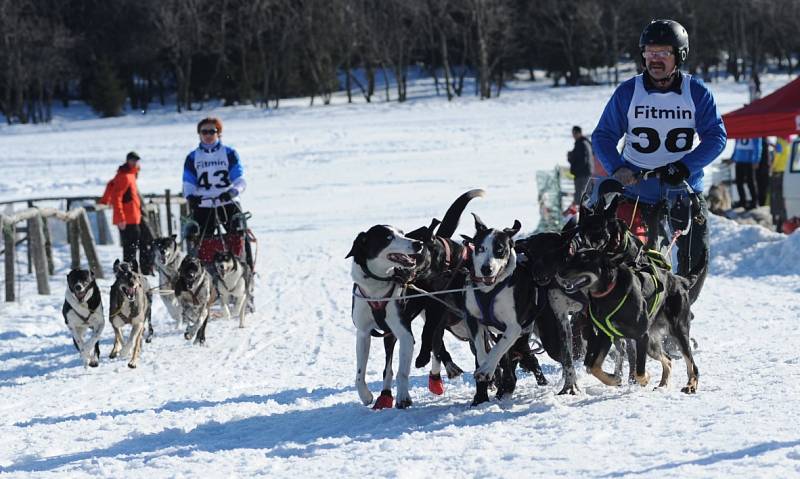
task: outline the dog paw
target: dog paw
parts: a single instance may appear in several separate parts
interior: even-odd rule
[[[422,368],[426,366],[430,361],[430,354],[424,355],[421,352],[416,359],[415,362],[415,367],[418,368]]]
[[[473,399],[470,405],[470,407],[475,407],[481,404],[488,402],[489,400],[488,394],[483,393],[485,394],[476,394]]]
[[[184,337],[187,341],[188,340],[192,339],[192,334],[188,332],[186,332],[184,333]]]
[[[580,389],[577,384],[573,384],[569,385],[565,384],[561,390],[556,394],[561,395],[575,395],[579,394],[580,390]]]
[[[134,362],[130,362],[129,364],[128,362],[128,367],[132,369],[133,369],[137,368],[137,364]]]
[[[487,372],[483,368],[479,368],[479,369],[475,371],[474,376],[476,382],[490,382],[494,376],[492,373],[495,371]]]
[[[91,367],[94,368],[99,366],[99,362],[96,360],[92,360],[87,364]]]
[[[109,354],[109,358],[111,359],[115,359],[118,355],[118,351],[113,351]]]
[[[690,386],[686,386],[681,389],[681,392],[688,394],[695,394],[697,391],[696,386],[692,386],[694,385]]]
[[[650,381],[650,377],[649,373],[646,372],[641,376],[637,374],[635,377],[636,381],[639,385],[643,387],[647,385]]]
[[[549,383],[547,379],[541,370],[539,370],[534,372],[534,375],[536,379],[537,383],[537,385],[542,386],[548,385]]]
[[[451,379],[455,378],[463,374],[463,370],[455,363],[451,361],[445,363],[445,367],[447,374],[448,378]]]
[[[428,387],[430,392],[434,394],[440,396],[444,394],[445,388],[443,381],[440,374],[429,374]]]
[[[413,401],[409,398],[405,398],[403,399],[398,399],[396,404],[396,408],[399,409],[405,409],[411,406]]]
[[[390,391],[382,391],[381,395],[380,395],[375,403],[372,408],[374,410],[388,409],[392,408],[394,404],[394,400],[392,395]],[[372,396],[370,393],[370,397]],[[368,405],[368,403],[364,405]]]

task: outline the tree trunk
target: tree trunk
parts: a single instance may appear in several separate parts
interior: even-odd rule
[[[442,59],[442,66],[444,71],[446,91],[448,99],[448,101],[452,101],[453,97],[451,86],[451,76],[449,61],[448,49],[447,45],[446,36],[443,31],[440,29],[438,30],[439,36],[440,47]]]

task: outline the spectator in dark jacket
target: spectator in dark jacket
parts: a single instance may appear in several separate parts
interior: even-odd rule
[[[575,194],[574,195],[574,203],[578,204],[592,174],[593,157],[591,144],[587,138],[583,136],[582,129],[578,126],[573,126],[572,130],[572,134],[575,141],[573,150],[567,153],[567,157],[570,167],[570,172],[574,177]]]

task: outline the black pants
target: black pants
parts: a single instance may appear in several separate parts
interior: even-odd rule
[[[677,248],[678,264],[677,274],[685,276],[694,268],[700,266],[701,262],[707,267],[709,259],[709,237],[707,221],[708,213],[706,202],[702,194],[697,194],[696,199],[697,207],[692,210],[692,224],[687,234],[677,238],[675,248]],[[662,210],[656,205],[641,205],[642,217],[647,227],[648,237],[647,247],[660,251],[662,245],[668,245],[671,238],[667,237],[662,224]],[[662,238],[662,244],[658,244],[658,237]]]
[[[199,207],[194,209],[192,213],[192,218],[199,224],[199,230],[197,234],[204,238],[210,237],[216,234],[217,225],[221,225],[224,229],[224,233],[232,233],[240,230],[240,226],[238,220],[233,216],[240,211],[236,204],[232,203],[214,208],[205,208]]]
[[[759,197],[754,176],[754,165],[750,163],[741,163],[737,162],[735,165],[735,177],[737,190],[739,197],[741,206],[746,207],[750,206],[754,207],[757,206]],[[745,183],[746,183],[750,192],[750,202],[747,201],[744,190]]]
[[[137,253],[140,247],[141,231],[140,225],[136,224],[128,224],[124,230],[120,230],[120,239],[123,250],[123,261],[128,262],[136,260],[138,264]]]

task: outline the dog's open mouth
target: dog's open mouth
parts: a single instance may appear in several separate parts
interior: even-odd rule
[[[135,287],[132,287],[122,286],[121,289],[123,293],[127,298],[127,299],[132,301],[134,299],[135,295]]]
[[[398,264],[405,267],[412,267],[416,265],[416,258],[414,256],[400,253],[390,253],[387,255],[387,259]]]
[[[569,278],[565,278],[560,276],[557,277],[557,280],[560,286],[568,293],[573,293],[585,288],[591,284],[592,280],[592,276],[584,273],[573,276]]]
[[[477,283],[481,283],[485,285],[489,286],[493,285],[496,281],[497,279],[497,275],[494,276],[474,277],[473,276],[473,281]]]

